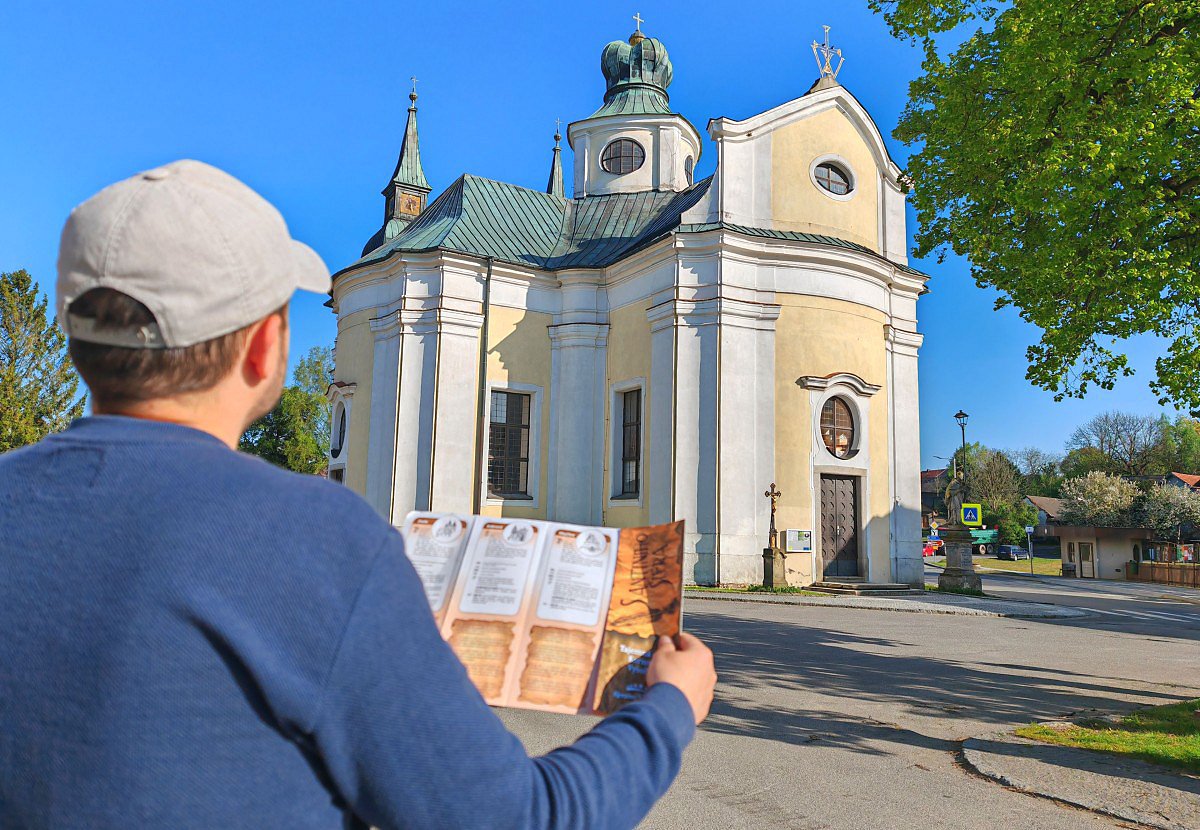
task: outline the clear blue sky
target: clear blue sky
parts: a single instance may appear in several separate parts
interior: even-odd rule
[[[917,49],[894,40],[863,0],[833,3],[790,0],[728,4],[645,2],[615,4],[339,2],[111,2],[10,3],[0,15],[0,270],[26,268],[52,293],[58,235],[70,208],[113,181],[183,156],[225,167],[280,207],[295,236],[310,243],[334,270],[352,262],[381,221],[381,188],[392,171],[403,131],[410,75],[419,77],[421,151],[435,195],[463,171],[541,189],[546,183],[555,117],[567,122],[589,115],[602,99],[599,53],[607,42],[629,35],[634,11],[642,13],[645,31],[667,44],[675,69],[671,104],[702,130],[711,116],[745,118],[802,94],[817,76],[809,44],[827,23],[847,58],[839,80],[872,112],[901,168],[909,150],[890,137],[920,64]],[[1137,375],[1086,399],[1059,404],[1025,380],[1025,348],[1038,334],[1011,311],[993,312],[993,295],[974,286],[962,261],[912,263],[934,276],[918,308],[925,340],[921,361],[922,462],[935,467],[960,441],[952,414],[961,407],[971,414],[967,438],[1005,449],[1031,444],[1056,452],[1077,423],[1107,409],[1159,412],[1148,386],[1159,344],[1142,339],[1131,350]],[[303,296],[293,302],[293,355],[333,342],[335,320],[320,298]],[[697,178],[710,174],[716,156],[707,138]]]

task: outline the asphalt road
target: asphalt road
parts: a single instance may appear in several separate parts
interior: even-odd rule
[[[682,775],[642,826],[675,830],[778,827],[793,830],[906,830],[913,828],[1040,830],[1119,827],[1115,821],[1009,790],[968,773],[956,761],[960,740],[1026,722],[1096,711],[1106,713],[1200,696],[1200,614],[1200,606],[1143,595],[1139,584],[1122,591],[1107,584],[1060,587],[1018,577],[984,578],[991,593],[1111,610],[1179,614],[1187,620],[1100,614],[1066,620],[1025,620],[690,600],[685,601],[685,626],[709,642],[716,653],[721,678],[714,710],[685,755]],[[501,715],[533,752],[546,752],[590,728],[593,719],[505,709]]]
[[[1090,611],[1098,617],[1087,621],[1087,625],[1107,630],[1128,631],[1155,635],[1166,629],[1176,636],[1200,639],[1200,590],[1136,582],[1037,576],[983,572],[984,592],[1009,599],[1017,599],[1065,605]],[[926,566],[927,583],[936,583],[939,569]]]

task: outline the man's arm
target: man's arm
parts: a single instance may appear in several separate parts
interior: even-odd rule
[[[641,820],[678,773],[682,752],[708,705],[699,710],[671,680],[689,688],[688,669],[679,662],[652,672],[653,684],[643,698],[606,719],[572,745],[533,760],[482,699],[458,659],[437,631],[418,577],[404,555],[399,534],[390,534],[361,590],[330,673],[312,731],[316,746],[339,792],[359,818],[381,828],[631,828]],[[706,694],[690,689],[693,699]]]

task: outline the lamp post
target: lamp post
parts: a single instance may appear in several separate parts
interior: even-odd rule
[[[960,427],[962,434],[962,448],[964,452],[964,463],[965,461],[965,448],[966,444],[965,437],[965,427],[968,421],[969,415],[960,409],[954,416],[957,423]]]

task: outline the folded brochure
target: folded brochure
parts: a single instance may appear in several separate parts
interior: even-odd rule
[[[412,511],[400,526],[408,556],[422,581],[436,622],[488,704],[562,712],[608,714],[644,694],[646,671],[658,636],[675,636],[680,632],[683,565],[683,522],[636,528],[589,527],[542,521]]]

